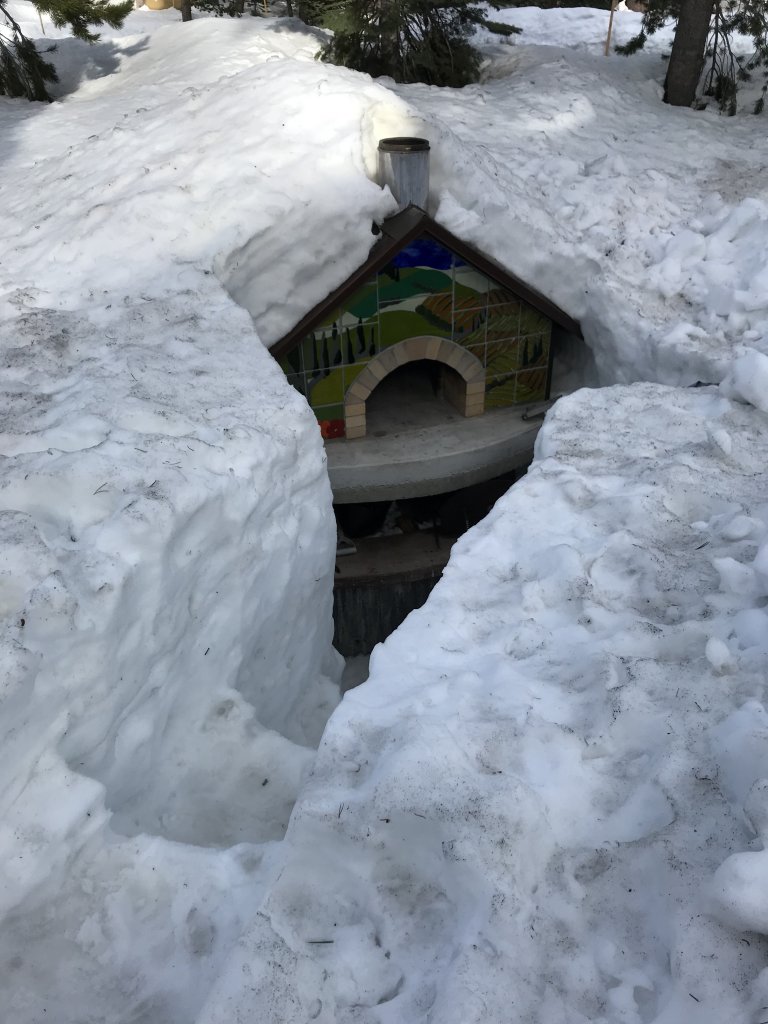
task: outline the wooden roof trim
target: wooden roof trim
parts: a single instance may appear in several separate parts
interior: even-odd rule
[[[286,355],[329,314],[339,307],[370,279],[372,275],[383,269],[400,250],[420,235],[426,234],[445,246],[511,291],[556,323],[570,332],[581,335],[580,325],[553,303],[506,270],[501,265],[465,243],[435,222],[422,209],[412,206],[393,217],[386,220],[382,226],[382,237],[375,242],[366,261],[338,287],[312,309],[281,339],[269,348],[271,353],[277,360]]]

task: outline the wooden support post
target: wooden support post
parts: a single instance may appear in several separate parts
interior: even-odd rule
[[[609,19],[609,23],[605,45],[604,53],[605,57],[609,55],[614,15],[618,0],[612,0]]]

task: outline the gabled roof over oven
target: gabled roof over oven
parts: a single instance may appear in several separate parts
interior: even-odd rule
[[[270,352],[279,360],[292,351],[317,325],[321,323],[395,257],[399,251],[417,238],[426,235],[447,248],[529,304],[541,313],[570,333],[581,335],[580,325],[551,301],[505,269],[498,263],[466,243],[438,224],[417,206],[410,206],[400,213],[386,220],[381,227],[381,236],[373,247],[367,259],[350,277],[309,312],[280,340],[270,347]]]

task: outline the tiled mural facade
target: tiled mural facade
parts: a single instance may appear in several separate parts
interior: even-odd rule
[[[486,410],[543,399],[546,395],[552,321],[430,238],[424,236],[404,248],[366,286],[362,287],[281,362],[289,380],[310,402],[326,438],[344,437],[344,394],[369,360],[390,346],[417,335],[450,339],[473,353],[486,368]]]

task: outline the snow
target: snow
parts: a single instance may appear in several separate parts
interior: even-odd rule
[[[526,31],[511,44],[485,38],[485,81],[461,91],[397,86],[315,62],[318,35],[287,19],[198,20],[182,27],[175,12],[137,11],[93,48],[61,37],[59,101],[49,106],[0,99],[3,175],[0,259],[1,453],[0,983],[5,1019],[14,1024],[179,1024],[523,1021],[571,1024],[754,1024],[768,997],[766,685],[768,569],[768,505],[765,494],[768,334],[766,144],[760,118],[668,109],[660,103],[663,37],[637,58],[602,57],[605,11],[516,9],[503,14]],[[321,443],[312,416],[265,349],[360,264],[393,200],[370,181],[379,136],[423,133],[432,143],[432,197],[440,223],[489,252],[581,321],[600,385],[558,401],[544,423],[533,468],[458,545],[431,599],[372,654],[369,679],[339,700],[340,662],[330,647],[335,529]],[[29,34],[41,34],[31,4],[13,5]],[[638,15],[618,12],[618,42],[637,31]]]
[[[740,358],[735,359],[732,366],[721,385],[723,392],[738,401],[742,401],[752,405],[764,412],[768,412],[768,356],[749,347]]]
[[[57,1020],[126,1019],[151,997],[157,1019],[184,1019],[207,975],[191,950],[198,927],[212,934],[205,951],[208,973],[226,935],[250,906],[253,844],[280,838],[325,719],[337,700],[330,646],[330,576],[335,538],[328,487],[313,426],[254,339],[245,315],[211,295],[207,309],[191,317],[183,295],[178,301],[136,304],[106,332],[69,311],[29,311],[18,319],[6,354],[5,397],[30,411],[8,415],[4,427],[3,546],[0,569],[5,617],[0,641],[3,663],[3,819],[0,897],[4,920],[0,957],[6,963],[29,945],[16,970],[5,974],[4,1001],[9,1020],[38,1020],[46,1000],[58,1003]],[[73,986],[66,975],[36,977],[60,960],[99,985]],[[153,967],[153,961],[178,944],[178,972]],[[258,386],[260,420],[253,415],[253,392]],[[174,1012],[160,1009],[175,990]]]
[[[245,145],[226,167],[215,158],[226,130],[221,113],[211,110],[203,128],[188,94],[187,142],[173,129],[191,68],[207,49],[203,22],[198,47],[175,37],[159,61],[134,35],[117,40],[127,61],[149,61],[116,90],[110,76],[88,82],[62,103],[47,107],[4,101],[3,116],[9,124],[2,233],[3,407],[0,439],[3,461],[0,579],[3,613],[2,821],[0,871],[4,1014],[8,1020],[189,1020],[227,949],[258,904],[260,863],[282,833],[327,717],[338,699],[339,658],[331,652],[331,588],[335,531],[321,445],[313,418],[255,336],[250,318],[224,292],[213,270],[253,228],[255,207],[286,202],[283,182],[252,197],[255,158]],[[221,38],[223,68],[207,67],[213,82],[233,71],[224,53],[234,29],[210,23]],[[185,81],[164,89],[157,81],[174,67]],[[371,206],[381,203],[377,189],[367,183]],[[204,130],[210,159],[199,161]]]
[[[311,776],[300,795],[284,844],[281,870],[208,1015],[202,1021],[247,1020],[255,1008],[272,1020],[303,1021],[317,998],[319,1021],[510,1020],[551,1021],[750,1020],[750,985],[762,969],[766,950],[765,859],[743,810],[762,839],[766,818],[765,666],[768,649],[764,579],[757,580],[756,555],[768,542],[764,479],[767,434],[752,408],[725,400],[715,388],[684,390],[648,384],[580,392],[556,404],[539,437],[536,464],[484,521],[457,543],[444,576],[425,605],[373,653],[369,682],[348,693],[329,723]],[[277,963],[269,979],[269,1005],[238,986],[239,970],[267,947]],[[374,932],[373,948],[361,942],[353,962],[346,945],[350,927]],[[363,983],[383,949],[387,967],[376,990]],[[730,456],[709,441],[713,425],[735,438]],[[343,892],[328,900],[341,864],[345,878]],[[724,563],[739,567],[751,586],[723,571]],[[333,945],[311,947],[311,938],[335,939]],[[361,980],[350,996],[348,972]]]

